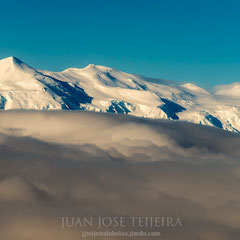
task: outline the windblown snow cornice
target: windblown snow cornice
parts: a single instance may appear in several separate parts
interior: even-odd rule
[[[4,110],[15,109],[24,109],[47,110],[62,109],[122,113],[141,117],[156,118],[160,118],[174,120],[182,120],[196,123],[209,125],[236,132],[240,132],[240,82],[224,86],[217,86],[213,94],[191,83],[182,83],[158,79],[154,79],[126,73],[110,68],[91,64],[82,69],[74,68],[70,68],[60,72],[56,72],[44,71],[33,68],[14,57],[10,57],[0,60],[0,109]]]

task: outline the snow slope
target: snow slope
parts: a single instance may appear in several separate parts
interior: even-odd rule
[[[193,84],[189,83],[184,84],[177,82],[149,78],[141,76],[126,73],[110,68],[91,64],[82,69],[74,68],[67,69],[62,72],[54,72],[38,70],[31,67],[14,57],[10,57],[0,61],[0,109],[33,109],[37,110],[58,109],[80,110],[121,113],[142,117],[155,118],[160,118],[174,120],[181,120],[213,126],[236,132],[240,132],[240,83],[236,83],[226,86],[222,86],[216,87],[215,93],[211,93]]]

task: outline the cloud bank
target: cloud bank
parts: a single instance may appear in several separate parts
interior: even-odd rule
[[[0,230],[2,238],[6,240],[81,239],[81,230],[70,228],[61,230],[61,216],[68,216],[152,216],[166,216],[179,217],[183,225],[182,229],[161,229],[163,239],[172,240],[176,239],[181,240],[189,239],[202,240],[239,240],[240,232],[240,193],[239,189],[240,181],[240,135],[209,127],[177,121],[173,122],[159,120],[143,119],[126,116],[85,112],[0,112],[0,120]],[[157,239],[148,237],[146,239]]]

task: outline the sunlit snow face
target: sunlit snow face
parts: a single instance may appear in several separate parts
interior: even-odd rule
[[[197,239],[204,240],[239,239],[240,194],[239,190],[240,178],[240,151],[239,147],[240,139],[239,135],[208,127],[179,122],[158,121],[120,116],[81,112],[5,112],[0,114],[0,165],[0,226],[1,238],[6,240],[15,239],[21,240],[36,239],[64,239],[73,240],[82,238],[81,229],[77,228],[61,228],[61,217],[139,216],[154,217],[180,217],[183,226],[179,229],[165,228],[161,229],[163,239]]]

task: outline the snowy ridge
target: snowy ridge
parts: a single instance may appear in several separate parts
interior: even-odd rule
[[[91,64],[82,69],[74,68],[67,69],[62,72],[54,72],[38,70],[31,67],[14,57],[10,57],[0,61],[0,109],[6,110],[11,109],[33,109],[37,110],[58,109],[80,110],[119,113],[128,114],[141,117],[156,118],[160,118],[174,120],[181,120],[213,126],[240,133],[240,83],[236,83],[228,85],[216,87],[215,93],[211,93],[191,83],[182,84],[182,83],[157,79],[153,79],[141,76],[126,73],[110,68]]]

